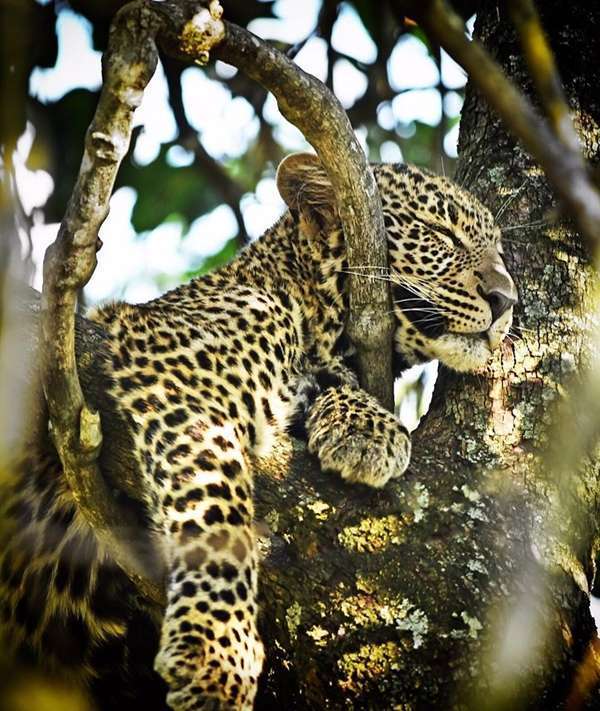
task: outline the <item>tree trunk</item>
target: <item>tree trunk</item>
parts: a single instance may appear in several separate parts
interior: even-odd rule
[[[304,459],[297,459],[291,473],[269,496],[269,483],[258,481],[259,510],[274,530],[263,566],[263,634],[270,644],[270,668],[262,700],[288,707],[423,708],[561,708],[565,701],[577,707],[588,662],[585,651],[596,636],[587,596],[592,583],[597,513],[598,469],[590,463],[562,489],[548,477],[539,454],[547,448],[553,402],[588,360],[590,343],[585,331],[593,312],[592,287],[595,278],[579,238],[566,224],[519,229],[515,226],[548,219],[554,201],[543,175],[506,132],[471,87],[464,108],[458,180],[488,203],[504,228],[506,260],[518,284],[521,299],[515,339],[483,376],[442,373],[431,412],[415,436],[413,463],[404,480],[378,493],[351,488],[308,471]],[[567,9],[557,0],[543,3],[543,21],[553,46],[587,157],[600,158],[600,106],[597,100],[597,58],[600,54],[600,8],[589,0]],[[528,90],[527,74],[514,31],[498,3],[486,2],[478,17],[476,32],[516,83]],[[544,524],[558,514],[564,529],[554,531]]]
[[[262,521],[261,626],[269,657],[256,708],[372,708],[376,709],[521,708],[559,709],[566,700],[576,709],[582,693],[582,663],[596,632],[588,607],[597,534],[598,466],[572,472],[566,508],[559,486],[546,475],[539,456],[548,442],[553,402],[588,359],[590,343],[583,329],[592,312],[592,273],[577,235],[564,225],[522,229],[516,225],[547,221],[553,199],[542,174],[506,133],[475,92],[469,88],[463,118],[458,179],[498,213],[505,232],[506,259],[518,285],[521,303],[517,323],[524,329],[482,376],[442,373],[431,410],[415,437],[413,462],[404,479],[378,492],[345,484],[320,472],[300,442],[283,442],[274,457],[257,464],[257,514]],[[597,99],[597,59],[600,55],[600,7],[590,0],[565,7],[559,0],[547,0],[541,9],[587,155],[600,158],[600,105]],[[130,450],[126,425],[106,409],[97,361],[103,345],[98,327],[80,323],[79,364],[87,398],[101,409],[104,434],[103,471],[122,488],[135,496],[136,476],[126,454]],[[477,33],[518,84],[528,82],[515,35],[496,2],[485,2],[477,19]],[[564,531],[543,525],[559,510]]]

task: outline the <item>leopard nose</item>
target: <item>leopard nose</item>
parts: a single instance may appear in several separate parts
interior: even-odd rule
[[[498,291],[492,291],[484,295],[484,297],[489,303],[492,314],[492,322],[494,322],[517,303],[517,299],[502,292]]]

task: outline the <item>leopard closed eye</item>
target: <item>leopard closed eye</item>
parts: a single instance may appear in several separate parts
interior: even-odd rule
[[[227,265],[143,305],[113,304],[94,310],[89,316],[104,327],[109,341],[104,373],[114,405],[128,422],[135,441],[134,455],[144,482],[144,511],[168,561],[167,601],[154,666],[168,686],[167,704],[177,711],[214,708],[252,709],[265,652],[256,627],[258,562],[253,529],[253,481],[250,455],[266,455],[279,435],[300,419],[312,450],[324,467],[348,481],[379,487],[406,471],[410,456],[410,437],[399,421],[359,388],[343,333],[348,308],[346,251],[331,184],[315,156],[297,153],[282,162],[276,181],[289,209],[274,226]],[[396,375],[410,365],[436,359],[456,370],[471,371],[483,367],[508,332],[517,295],[501,256],[500,232],[485,206],[448,180],[407,165],[373,165],[384,211],[396,321],[394,364]],[[134,592],[81,517],[54,461],[27,461],[6,494],[7,515],[14,527],[2,552],[0,596],[10,640],[56,666],[75,663],[81,683],[98,689],[104,677],[100,660],[112,654],[124,668],[135,656],[133,626],[142,624],[134,613]],[[67,631],[77,643],[77,654],[66,655],[61,648]],[[21,554],[33,540],[35,555]]]

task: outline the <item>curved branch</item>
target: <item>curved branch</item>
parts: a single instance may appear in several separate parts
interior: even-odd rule
[[[518,31],[526,60],[532,77],[554,132],[569,150],[576,153],[580,152],[580,144],[573,126],[568,107],[554,58],[541,24],[539,15],[532,0],[509,0],[509,6],[514,24]]]
[[[95,269],[99,229],[106,216],[116,174],[131,141],[132,117],[157,64],[156,33],[179,53],[205,64],[210,49],[224,38],[220,4],[212,0],[208,10],[201,4],[182,1],[157,4],[133,1],[118,13],[112,25],[108,49],[103,59],[104,83],[96,113],[88,130],[80,172],[55,243],[48,249],[44,262],[44,282],[42,305],[43,386],[49,410],[51,430],[70,488],[89,524],[143,594],[156,601],[162,600],[160,571],[146,570],[135,547],[136,528],[125,523],[127,519],[102,477],[97,462],[102,442],[100,415],[86,403],[81,389],[75,357],[74,315],[78,292],[87,282]],[[328,170],[338,198],[351,264],[371,263],[387,268],[387,251],[379,198],[374,179],[345,114],[338,102],[319,81],[305,74],[281,54],[242,29],[228,24],[220,55],[275,92],[283,112],[307,135]],[[351,284],[351,315],[348,330],[359,350],[359,362],[365,386],[390,408],[392,404],[391,340],[392,333],[391,304],[388,288],[377,282],[356,281]]]
[[[319,80],[303,71],[278,50],[246,30],[225,21],[225,35],[213,52],[213,56],[235,66],[274,94],[283,115],[302,132],[317,153],[330,178],[336,197],[347,246],[348,260],[351,265],[374,264],[374,274],[387,272],[387,246],[378,190],[366,158],[355,136],[346,114],[336,98]],[[359,373],[362,386],[390,409],[393,405],[392,349],[393,320],[389,288],[386,282],[350,276],[350,310],[347,331],[357,349]],[[197,8],[197,4],[165,2],[155,6],[157,11],[168,19],[168,30],[161,37],[164,50],[180,57],[202,62],[207,61],[202,49],[182,40],[190,16]]]
[[[226,36],[215,52],[215,56],[241,69],[275,95],[282,114],[301,131],[315,149],[330,178],[336,195],[347,246],[349,264],[354,266],[365,264],[375,265],[374,274],[387,270],[387,246],[378,191],[366,158],[355,136],[346,114],[337,100],[320,81],[302,71],[282,54],[244,29],[226,23]],[[391,365],[393,323],[389,290],[386,283],[352,276],[350,280],[350,313],[347,331],[357,348],[361,384],[391,410],[393,404],[392,372]]]
[[[141,5],[135,5],[117,15],[112,25],[108,48],[103,60],[104,83],[96,113],[86,135],[85,148],[78,179],[70,200],[56,240],[47,250],[44,261],[41,326],[43,385],[49,411],[51,432],[64,469],[65,476],[79,506],[100,540],[111,550],[117,561],[144,593],[154,600],[161,600],[160,578],[148,579],[133,549],[135,532],[122,524],[126,519],[101,475],[97,462],[102,440],[99,414],[85,403],[78,375],[75,352],[75,310],[78,290],[86,284],[94,271],[98,246],[98,231],[108,212],[108,205],[118,168],[129,146],[133,113],[141,101],[144,89],[156,68],[157,50],[151,38],[156,28],[156,19]]]

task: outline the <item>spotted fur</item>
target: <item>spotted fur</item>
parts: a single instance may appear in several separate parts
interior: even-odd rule
[[[112,304],[90,314],[107,332],[109,356],[104,368],[112,399],[134,434],[134,454],[143,479],[144,516],[168,563],[167,604],[157,641],[151,639],[157,620],[136,600],[133,588],[97,541],[79,513],[55,463],[30,457],[6,499],[6,519],[12,524],[0,567],[0,608],[10,644],[88,686],[100,686],[110,668],[137,680],[112,687],[149,691],[145,709],[160,708],[164,694],[161,680],[151,672],[151,658],[168,687],[167,703],[172,709],[251,709],[265,653],[256,628],[257,555],[253,529],[253,486],[250,455],[267,455],[274,441],[299,418],[305,426],[309,447],[325,469],[339,473],[345,480],[379,487],[404,473],[410,457],[410,439],[397,420],[359,388],[342,334],[347,314],[347,272],[369,273],[365,265],[348,265],[330,183],[315,157],[302,154],[288,158],[279,169],[278,186],[290,209],[265,235],[226,266],[143,305]],[[395,335],[396,369],[435,358],[460,371],[483,367],[506,333],[517,296],[500,254],[500,233],[488,212],[476,199],[447,180],[404,165],[374,166],[387,228],[397,327]],[[121,704],[104,691],[103,708],[119,709]],[[133,675],[145,667],[146,681]]]

